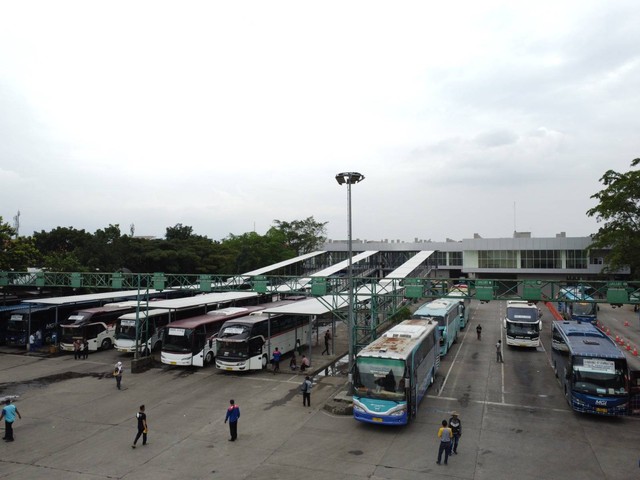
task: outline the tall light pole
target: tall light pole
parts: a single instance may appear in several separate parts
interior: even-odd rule
[[[336,175],[335,178],[339,185],[347,183],[347,199],[348,209],[347,213],[348,223],[348,284],[349,288],[348,301],[348,357],[348,376],[350,395],[353,391],[353,381],[352,376],[353,372],[354,360],[354,291],[352,264],[352,231],[351,208],[351,185],[361,182],[365,177],[361,174],[357,172],[344,172]]]

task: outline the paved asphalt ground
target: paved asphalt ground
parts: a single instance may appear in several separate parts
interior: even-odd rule
[[[504,335],[500,322],[506,303],[496,301],[484,304],[472,302],[471,321],[452,350],[442,362],[437,381],[420,407],[418,419],[406,428],[390,428],[361,424],[351,418],[326,412],[322,406],[344,388],[345,378],[317,376],[310,409],[303,406],[298,387],[302,377],[291,374],[283,363],[282,373],[256,372],[238,376],[208,369],[155,368],[140,374],[125,373],[121,392],[110,375],[114,362],[121,358],[128,367],[130,358],[115,351],[94,353],[85,362],[67,355],[51,358],[0,352],[0,395],[20,395],[16,403],[23,417],[14,424],[16,442],[0,444],[0,479],[132,479],[269,479],[491,479],[575,479],[640,479],[640,423],[638,418],[602,418],[577,414],[569,410],[549,363],[551,315],[543,308],[544,346],[536,350],[504,349],[504,364],[495,363],[495,342]],[[456,409],[464,426],[458,455],[450,459],[448,466],[436,465],[438,424]],[[628,306],[615,310],[603,305],[600,318],[640,339],[638,318]],[[238,442],[228,442],[228,427],[222,422],[229,399],[234,398],[241,408]],[[149,445],[130,449],[136,430],[135,414],[142,403],[146,405],[149,428]],[[483,324],[483,341],[475,339],[476,323]],[[344,338],[337,338],[339,347],[345,346]],[[315,359],[323,347],[314,347]],[[630,327],[618,326],[627,319]]]

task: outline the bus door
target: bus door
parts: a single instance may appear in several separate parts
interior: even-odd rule
[[[629,371],[629,388],[630,392],[629,411],[629,415],[640,415],[640,371]]]
[[[403,379],[405,386],[405,397],[408,403],[408,417],[413,420],[417,415],[417,399],[418,385],[415,361],[415,352],[412,352],[411,356],[408,360],[412,367],[410,368],[405,364],[405,371]]]

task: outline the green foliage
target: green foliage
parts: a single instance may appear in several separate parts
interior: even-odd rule
[[[275,225],[263,236],[253,232],[236,235],[231,234],[219,242],[194,234],[193,228],[179,223],[172,227],[167,227],[165,239],[152,239],[136,238],[121,233],[119,225],[111,225],[92,234],[72,227],[58,227],[48,232],[35,232],[32,238],[22,237],[18,240],[11,240],[16,232],[7,224],[3,224],[0,216],[0,244],[3,248],[0,258],[0,270],[24,270],[28,267],[41,267],[50,271],[69,272],[112,272],[126,270],[144,273],[161,272],[173,274],[187,273],[232,274],[242,273],[292,258],[300,252],[312,251],[325,241],[323,234],[326,223],[318,223],[311,217],[301,221],[286,222],[274,221]],[[10,246],[14,251],[12,255],[7,254]]]
[[[318,222],[312,216],[302,220],[296,220],[289,222],[278,220],[274,220],[274,226],[271,230],[275,230],[281,232],[284,236],[284,245],[293,251],[298,255],[309,253],[318,249],[326,240],[326,228],[327,222],[322,223]]]
[[[590,197],[599,201],[597,206],[587,211],[587,216],[595,216],[598,222],[604,222],[595,235],[592,248],[606,248],[610,249],[607,259],[609,269],[614,271],[626,266],[631,267],[631,279],[639,279],[640,271],[640,171],[634,170],[623,173],[607,170],[600,180],[606,188]],[[635,158],[630,165],[634,167],[640,164],[640,158]]]

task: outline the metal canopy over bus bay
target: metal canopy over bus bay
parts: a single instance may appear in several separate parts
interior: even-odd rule
[[[160,294],[160,291],[143,289],[145,290],[116,291],[101,293],[78,295],[66,296],[47,298],[41,298],[29,300],[24,300],[24,303],[41,304],[55,306],[70,304],[100,301],[106,301],[114,299],[124,299],[137,297],[139,295],[156,294]]]

